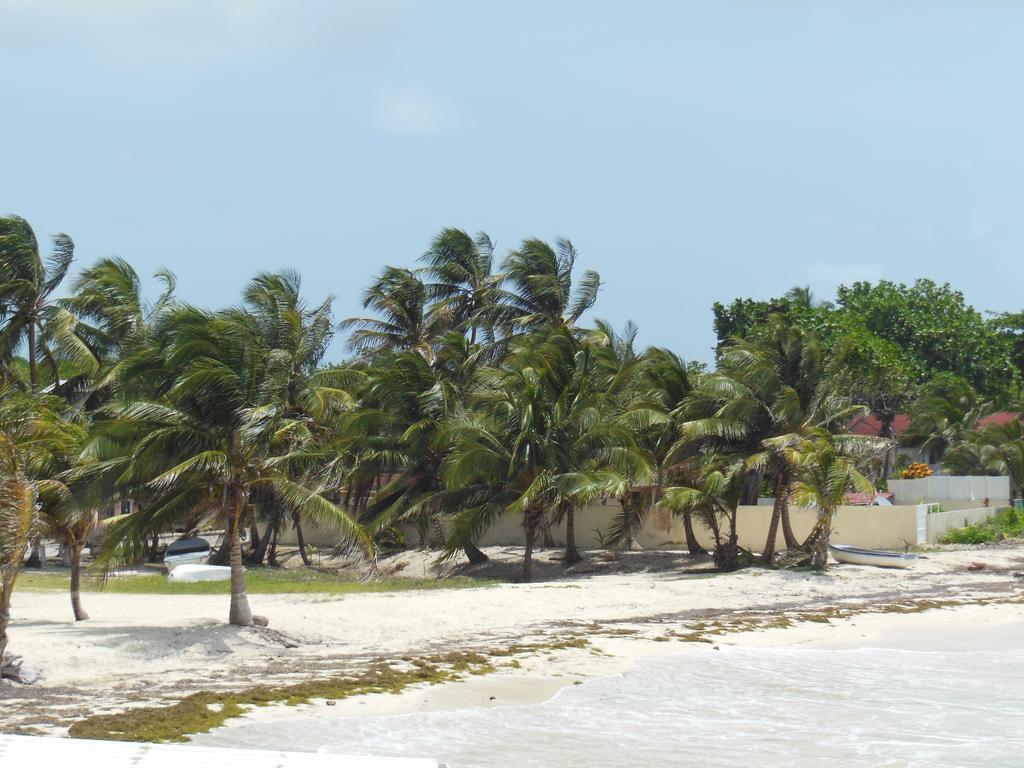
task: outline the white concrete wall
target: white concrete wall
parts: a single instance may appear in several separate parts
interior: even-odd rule
[[[981,522],[990,518],[999,510],[994,507],[987,507],[952,510],[946,509],[943,503],[944,511],[927,515],[927,539],[930,544],[938,543],[943,534],[950,529],[963,527]]]
[[[1008,505],[1010,496],[1010,485],[1008,476],[958,476],[934,475],[930,477],[915,479],[892,479],[888,481],[888,489],[894,493],[896,504],[912,504],[937,502],[948,508],[948,502],[955,502],[965,504],[970,507],[978,507],[985,499],[989,499],[989,505],[999,507]]]

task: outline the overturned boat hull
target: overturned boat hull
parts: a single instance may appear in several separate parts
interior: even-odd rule
[[[164,558],[164,566],[169,572],[182,565],[191,564],[207,564],[211,554],[211,549],[207,540],[196,537],[181,539],[170,544],[167,548]]]
[[[833,559],[840,563],[902,569],[910,568],[918,558],[918,555],[911,553],[904,553],[882,550],[872,550],[848,545],[836,544],[829,547]]]
[[[222,566],[191,564],[186,564],[175,567],[168,576],[169,581],[188,583],[204,581],[216,581],[229,579],[231,570],[229,566]]]

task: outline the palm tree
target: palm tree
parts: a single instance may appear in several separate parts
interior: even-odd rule
[[[159,270],[155,276],[162,289],[155,302],[147,303],[142,299],[142,282],[133,267],[123,259],[112,257],[101,259],[86,269],[74,280],[71,296],[59,300],[58,304],[75,315],[77,319],[77,334],[87,345],[97,358],[100,368],[95,380],[87,382],[93,390],[106,388],[116,379],[117,367],[121,359],[145,341],[163,313],[173,306],[176,277],[168,270]]]
[[[453,326],[453,315],[448,312],[432,312],[430,306],[430,292],[427,286],[413,270],[389,266],[366,290],[363,297],[363,307],[375,311],[379,317],[356,317],[343,320],[341,329],[353,329],[349,341],[350,348],[357,352],[371,355],[383,351],[415,350],[430,362],[434,359],[433,342],[440,333]]]
[[[459,332],[453,331],[438,337],[434,364],[430,365],[418,353],[406,352],[378,356],[366,370],[366,379],[361,392],[359,409],[340,421],[338,430],[349,456],[349,478],[364,486],[380,478],[386,478],[365,510],[364,517],[375,531],[385,530],[399,522],[415,523],[424,534],[428,528],[439,546],[447,545],[444,527],[445,508],[452,501],[445,496],[441,472],[443,462],[451,446],[450,422],[464,407],[469,392],[475,384],[483,350]],[[470,540],[461,543],[471,563],[481,563],[489,559]]]
[[[851,490],[873,494],[874,488],[868,479],[860,472],[851,456],[862,453],[864,448],[878,448],[878,441],[834,436],[826,430],[821,430],[795,445],[779,445],[779,451],[788,455],[791,463],[798,467],[793,497],[798,504],[817,510],[817,520],[803,547],[810,555],[811,567],[826,571],[828,564],[828,547],[835,513]]]
[[[70,567],[70,592],[72,611],[76,621],[83,621],[90,617],[81,604],[81,577],[82,553],[89,535],[98,523],[97,506],[92,504],[84,503],[82,498],[59,489],[48,492],[40,493],[39,525],[45,536],[57,540],[67,555]]]
[[[453,544],[476,539],[497,517],[509,511],[522,517],[526,537],[522,581],[530,581],[535,538],[546,517],[560,511],[567,514],[603,493],[621,492],[626,479],[622,468],[639,466],[626,429],[604,414],[600,398],[591,386],[594,367],[592,352],[578,342],[566,328],[547,336],[524,337],[501,367],[482,373],[483,386],[474,396],[469,413],[453,423],[454,445],[445,462],[442,476],[450,492],[459,498],[458,512],[453,516]]]
[[[636,360],[639,379],[630,386],[651,416],[645,425],[636,425],[635,438],[638,446],[647,454],[650,465],[654,468],[653,480],[649,486],[632,489],[621,498],[622,512],[613,522],[607,533],[607,540],[615,546],[624,546],[633,543],[649,512],[661,499],[667,486],[679,480],[679,471],[683,464],[673,452],[682,435],[681,427],[686,418],[685,406],[695,387],[694,369],[668,349],[652,347]],[[693,511],[684,508],[681,512],[688,551],[693,555],[702,555],[707,553],[696,538],[693,527]]]
[[[9,642],[7,632],[10,619],[11,597],[30,537],[34,521],[35,489],[26,474],[24,462],[15,439],[10,433],[10,424],[4,423],[0,433],[0,675],[5,667],[5,653]],[[5,422],[10,420],[11,403],[4,406]],[[18,419],[25,419],[26,415],[20,415]]]
[[[742,455],[719,453],[711,453],[692,457],[676,470],[686,485],[674,485],[665,489],[664,496],[659,503],[677,513],[691,513],[696,515],[712,533],[714,544],[714,560],[716,571],[732,571],[739,567],[741,550],[738,544],[737,517],[747,468]]]
[[[993,424],[971,435],[967,442],[977,457],[978,463],[988,471],[1009,476],[1012,485],[1011,495],[1018,498],[1024,491],[1024,424],[1019,417],[1004,424]]]
[[[982,400],[966,380],[951,374],[937,374],[921,388],[916,402],[911,410],[911,423],[901,437],[902,444],[917,446],[930,463],[940,462],[966,474],[982,469],[978,457],[969,450],[963,450],[970,438],[977,430],[981,420],[995,411],[994,403]]]
[[[60,361],[65,359],[79,371],[94,372],[97,366],[95,355],[77,334],[76,317],[52,300],[53,293],[63,280],[73,260],[74,248],[72,240],[65,234],[55,235],[53,251],[45,263],[41,257],[37,238],[28,222],[17,216],[0,217],[0,363],[7,379],[11,377],[11,365],[17,351],[23,347],[27,350],[30,388],[34,391],[39,387],[39,356],[43,357],[48,365],[53,383],[59,383],[61,378]]]
[[[687,426],[691,437],[716,438],[748,453],[747,469],[759,479],[763,473],[772,479],[774,502],[762,558],[767,565],[773,561],[778,530],[781,525],[787,548],[797,548],[800,544],[791,529],[788,508],[796,467],[788,448],[818,430],[845,431],[851,419],[864,410],[833,394],[833,371],[825,362],[821,346],[815,334],[801,329],[783,316],[770,317],[762,333],[753,338],[733,341],[725,346],[720,354],[718,371],[704,379],[690,406],[705,413]]]
[[[435,237],[430,248],[421,258],[426,265],[421,272],[431,281],[426,284],[428,298],[433,304],[431,311],[450,320],[453,326],[467,333],[470,344],[476,344],[480,334],[486,342],[493,341],[497,309],[504,275],[492,273],[494,245],[486,233],[480,232],[474,237],[457,228],[446,228]]]
[[[37,525],[36,504],[41,495],[52,498],[67,497],[66,487],[57,478],[60,464],[67,460],[81,440],[81,428],[62,418],[66,406],[58,398],[24,393],[9,385],[0,387],[0,671],[4,668],[13,589],[24,558],[26,546],[36,532]]]
[[[170,311],[160,338],[167,343],[148,349],[149,362],[165,385],[154,388],[152,399],[125,402],[112,407],[100,435],[128,435],[127,449],[115,456],[104,457],[92,471],[118,473],[119,484],[127,490],[141,488],[153,495],[148,505],[111,527],[102,555],[104,565],[137,555],[137,545],[148,532],[165,529],[171,521],[192,510],[203,510],[223,524],[231,569],[231,624],[246,625],[252,622],[245,585],[239,534],[248,521],[253,490],[269,489],[286,509],[319,522],[337,526],[345,537],[372,549],[367,533],[353,519],[317,491],[292,476],[289,465],[291,454],[300,452],[312,441],[314,410],[331,399],[331,393],[313,383],[297,386],[296,377],[322,345],[299,346],[308,358],[296,358],[296,351],[272,346],[276,339],[266,338],[267,324],[255,312],[239,309],[208,313],[189,307],[178,307]],[[139,354],[127,370],[143,368],[145,355]],[[259,293],[266,285],[255,285],[250,290]]]
[[[513,335],[562,327],[572,328],[584,313],[595,303],[600,286],[600,275],[594,270],[585,270],[577,284],[573,284],[573,270],[578,254],[569,239],[559,239],[554,247],[539,239],[528,239],[521,244],[520,248],[507,254],[502,266],[507,287],[502,293],[500,317],[507,334]]]
[[[623,334],[617,334],[606,322],[598,321],[596,329],[578,336],[566,328],[559,329],[534,350],[534,359],[547,373],[557,393],[554,409],[562,418],[568,435],[562,441],[569,449],[560,455],[558,477],[560,501],[550,521],[566,524],[565,565],[571,565],[581,560],[575,541],[575,512],[600,497],[608,495],[628,499],[634,484],[647,482],[655,473],[650,456],[637,441],[638,433],[665,418],[655,404],[644,398],[641,389],[643,361],[634,351],[636,327],[628,323]]]

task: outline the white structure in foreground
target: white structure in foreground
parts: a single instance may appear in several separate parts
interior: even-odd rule
[[[312,753],[241,749],[212,748],[181,745],[69,739],[52,737],[0,735],[0,766],[15,768],[26,766],[73,766],[79,768],[204,768],[208,766],[222,768],[445,768],[442,764],[430,759],[352,756],[317,752]]]

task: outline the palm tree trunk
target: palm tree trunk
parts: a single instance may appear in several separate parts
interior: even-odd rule
[[[540,519],[543,515],[543,510],[527,509],[524,522],[526,539],[526,548],[524,554],[523,567],[520,581],[524,583],[530,583],[532,575],[532,563],[534,543]]]
[[[687,548],[690,555],[694,556],[707,554],[707,550],[700,545],[695,535],[692,518],[692,512],[686,509],[683,513],[684,530]]]
[[[778,529],[785,509],[788,523],[788,516],[789,476],[787,472],[781,470],[776,479],[774,490],[774,499],[772,516],[770,522],[767,536],[762,555],[763,562],[767,565],[771,565],[774,556]]]
[[[279,567],[280,564],[277,558],[277,550],[281,527],[279,525],[274,528],[267,554],[267,562],[270,566]]]
[[[261,539],[257,523],[254,518],[250,524],[250,538],[249,542],[250,554],[250,560],[252,560],[261,549]]]
[[[30,388],[33,393],[37,390],[38,378],[36,354],[36,330],[34,320],[28,321],[28,346],[29,366]]]
[[[738,566],[738,553],[737,510],[734,506],[727,515],[728,527],[728,535],[723,545],[719,535],[715,555],[716,570],[726,572],[735,570]]]
[[[255,566],[260,566],[264,564],[268,548],[271,540],[274,524],[272,518],[266,528],[262,536],[257,539],[259,543],[251,553],[250,561]]]
[[[301,558],[306,567],[312,567],[312,563],[307,553],[301,521],[301,515],[297,512],[292,511],[293,526],[296,533],[297,541]]]
[[[803,546],[810,554],[812,568],[824,571],[828,569],[828,549],[831,531],[831,525],[835,509],[822,510],[815,525]]]
[[[489,557],[484,553],[473,543],[469,543],[464,546],[464,551],[471,564],[481,564],[489,561]]]
[[[4,669],[5,653],[9,641],[7,630],[10,619],[10,602],[14,584],[17,574],[17,565],[15,564],[4,574],[5,578],[0,585],[0,671]]]
[[[430,518],[430,527],[433,535],[435,547],[444,548],[446,545],[446,538],[444,528],[437,516],[431,513]]]
[[[550,517],[546,512],[542,512],[539,519],[539,524],[542,536],[542,548],[551,548],[555,546],[551,531],[551,522]]]
[[[575,506],[569,505],[566,510],[565,514],[566,526],[566,543],[564,561],[564,565],[570,566],[580,562],[582,558],[577,548],[575,540]]]
[[[892,468],[894,448],[890,447],[885,453],[883,458],[882,477],[883,480],[888,480]],[[889,439],[894,439],[895,435],[892,425],[893,416],[885,416],[882,421],[882,425],[879,431],[880,436]]]
[[[755,470],[749,470],[746,475],[743,482],[742,493],[740,504],[745,505],[756,505],[759,497],[762,477],[762,472]]]
[[[70,544],[69,548],[71,573],[70,582],[70,594],[73,613],[76,621],[84,621],[90,618],[88,614],[81,605],[80,593],[81,556],[83,545],[81,542],[75,541]]]
[[[29,568],[45,568],[46,564],[46,549],[41,537],[36,536],[32,541],[30,556],[26,561],[24,565]]]
[[[247,596],[244,569],[239,531],[241,524],[241,517],[244,500],[244,493],[238,488],[235,492],[236,499],[234,511],[227,523],[227,529],[229,552],[231,591],[231,596],[229,616],[229,623],[238,626],[252,626],[252,616]]]
[[[790,549],[800,548],[801,543],[797,538],[792,530],[789,512],[789,501],[787,496],[781,510],[781,521],[786,547]]]

